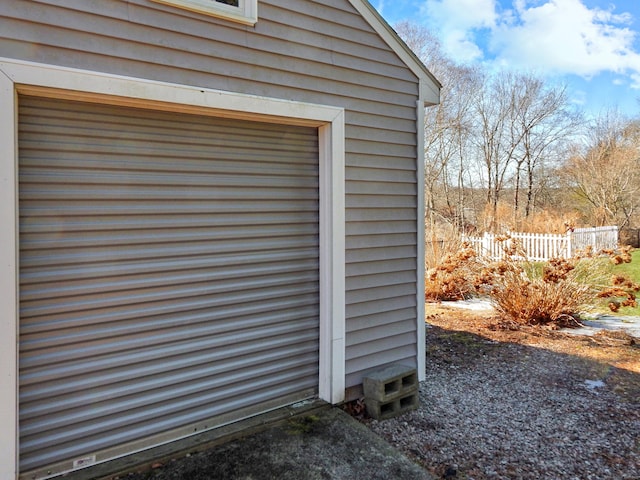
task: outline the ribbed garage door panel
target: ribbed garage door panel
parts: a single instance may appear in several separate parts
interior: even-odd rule
[[[318,149],[315,129],[20,96],[19,162],[20,220],[20,430],[21,472],[37,469],[62,460],[72,460],[193,425],[215,426],[217,418],[227,420],[315,395],[318,383]]]

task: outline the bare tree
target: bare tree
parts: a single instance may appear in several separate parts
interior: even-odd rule
[[[404,21],[394,26],[400,36],[442,83],[440,104],[425,110],[425,193],[426,221],[431,230],[444,219],[459,228],[465,228],[471,216],[475,223],[479,211],[487,212],[485,229],[497,230],[505,225],[499,225],[498,207],[508,192],[512,193],[512,212],[515,220],[529,217],[536,204],[536,197],[548,183],[544,176],[563,155],[562,146],[581,124],[580,118],[571,110],[564,87],[552,86],[533,74],[506,72],[491,74],[479,67],[471,67],[457,64],[445,55],[438,40],[423,26]],[[476,200],[484,196],[484,209]]]
[[[489,80],[476,98],[474,105],[477,132],[476,139],[481,161],[484,166],[486,175],[487,206],[489,211],[489,221],[487,228],[492,231],[498,229],[497,219],[498,205],[510,170],[513,165],[516,151],[522,140],[522,133],[518,127],[516,113],[520,99],[518,78],[514,73],[502,72]]]
[[[506,187],[512,187],[514,220],[519,218],[522,207],[521,190],[525,189],[524,216],[531,214],[536,191],[542,184],[536,176],[544,170],[544,165],[556,157],[560,143],[573,134],[580,124],[580,118],[570,107],[564,87],[550,86],[537,76],[527,73],[502,72],[491,77],[475,103],[477,123],[477,142],[481,160],[486,173],[487,204],[489,215],[488,229],[498,230],[498,206]]]
[[[627,226],[632,216],[640,207],[640,122],[626,119],[617,113],[611,111],[602,115],[590,129],[586,145],[571,156],[563,170],[565,181],[578,200],[576,206],[582,209],[586,220],[595,225],[615,224],[621,227]]]
[[[396,31],[413,51],[442,83],[440,104],[426,109],[425,114],[425,198],[428,223],[433,227],[437,217],[450,217],[451,211],[455,212],[455,223],[461,225],[464,221],[464,184],[466,163],[464,159],[472,130],[471,113],[471,100],[480,84],[478,71],[472,68],[457,65],[443,53],[440,43],[425,27],[408,22],[401,22],[395,26]],[[448,212],[440,211],[441,207],[437,201],[444,198]],[[457,195],[451,199],[452,179],[455,183]]]
[[[544,171],[544,167],[553,160],[557,161],[562,153],[560,148],[565,141],[576,133],[582,124],[582,117],[570,108],[565,86],[547,86],[541,78],[528,74],[519,75],[517,86],[517,97],[514,102],[515,109],[514,116],[514,128],[520,130],[521,142],[516,150],[514,188],[514,214],[518,214],[521,208],[521,180],[526,181],[524,186],[526,197],[523,217],[528,218],[533,209],[535,193],[545,182],[538,182],[536,177],[539,171]]]

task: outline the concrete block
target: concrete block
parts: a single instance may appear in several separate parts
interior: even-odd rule
[[[382,403],[386,403],[396,399],[407,395],[417,389],[418,385],[417,372],[415,368],[394,364],[369,373],[363,379],[363,386],[365,401],[367,398]]]
[[[419,406],[418,390],[414,389],[412,392],[408,392],[392,400],[384,402],[380,402],[376,400],[365,397],[365,404],[367,409],[367,413],[372,417],[379,420],[385,420],[415,409]]]

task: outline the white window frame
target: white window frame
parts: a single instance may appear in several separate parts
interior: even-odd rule
[[[255,25],[258,19],[257,0],[239,0],[239,6],[228,5],[214,0],[151,0],[156,2],[216,17],[221,18],[248,25]]]
[[[316,127],[319,135],[320,215],[320,308],[319,398],[333,404],[344,402],[345,394],[345,113],[343,108],[269,98],[74,69],[43,64],[0,58],[0,226],[0,338],[3,342],[0,351],[0,419],[0,479],[18,479],[19,444],[18,439],[19,282],[18,155],[18,95],[23,94],[168,111]]]

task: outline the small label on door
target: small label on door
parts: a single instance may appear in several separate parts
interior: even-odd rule
[[[73,468],[79,468],[88,466],[94,464],[96,461],[96,456],[94,455],[84,457],[80,458],[73,461]]]

